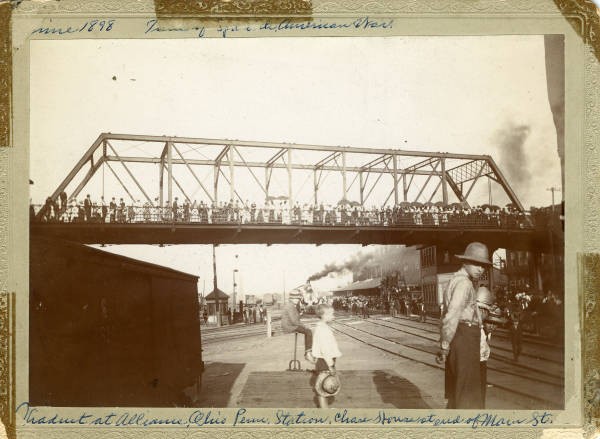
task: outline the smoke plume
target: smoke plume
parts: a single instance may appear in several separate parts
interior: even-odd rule
[[[527,169],[527,159],[524,145],[530,133],[530,127],[527,125],[518,125],[509,121],[504,127],[498,130],[495,134],[494,140],[499,150],[499,163],[501,170],[507,177],[509,184],[515,189],[523,191],[527,191],[527,187],[531,176]]]
[[[307,281],[310,282],[329,276],[346,272],[353,272],[357,274],[358,278],[366,278],[370,270],[374,267],[382,267],[392,262],[397,262],[402,260],[407,254],[413,254],[416,250],[413,248],[408,248],[404,246],[386,246],[384,247],[379,247],[369,252],[360,252],[351,256],[349,259],[342,263],[332,263],[325,265],[322,270],[310,276]]]
[[[322,270],[310,276],[307,281],[310,282],[323,278],[330,275],[339,274],[349,271],[354,271],[367,264],[374,256],[372,253],[357,253],[344,262],[338,264],[334,263],[326,264]]]

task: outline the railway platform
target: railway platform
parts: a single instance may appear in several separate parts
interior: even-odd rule
[[[435,363],[436,342],[426,332],[427,326],[413,321],[374,315],[370,320],[340,314],[332,325],[342,354],[336,365],[343,387],[331,407],[360,408],[439,409],[445,407],[443,368]],[[205,367],[201,389],[194,397],[196,405],[203,407],[261,407],[304,408],[316,406],[316,399],[310,384],[312,364],[303,359],[302,336],[299,336],[297,353],[303,371],[295,372],[287,370],[289,361],[293,358],[294,334],[283,334],[275,324],[275,335],[267,338],[266,325],[238,325],[206,331],[203,337],[203,352]],[[541,347],[531,346],[531,361],[522,360],[521,365],[501,363],[507,355],[501,349],[508,342],[499,340],[494,361],[489,363],[486,409],[531,409],[558,408],[562,399],[560,352],[554,353],[553,362],[543,363]],[[309,326],[315,325],[317,318],[302,319]],[[536,375],[538,369],[554,375]],[[533,381],[527,381],[521,375],[533,377]]]

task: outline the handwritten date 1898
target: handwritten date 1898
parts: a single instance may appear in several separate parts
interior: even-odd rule
[[[103,20],[95,19],[87,21],[80,26],[56,27],[40,27],[33,30],[31,34],[54,35],[61,35],[88,32],[110,32],[113,28],[115,21],[114,19]]]

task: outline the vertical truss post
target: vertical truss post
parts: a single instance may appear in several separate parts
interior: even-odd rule
[[[344,150],[341,155],[342,155],[342,169],[343,189],[343,195],[342,199],[347,201],[347,188],[346,157],[346,153]]]
[[[398,203],[398,185],[397,164],[397,156],[395,153],[393,156],[393,175],[394,195],[394,203],[397,207]]]
[[[104,198],[105,194],[105,167],[103,164],[102,169],[102,198]],[[102,158],[105,162],[106,161],[107,155],[107,141],[105,140],[103,141]]]
[[[442,186],[442,192],[444,206],[448,204],[448,199],[447,182],[447,178],[445,164],[445,158],[441,158],[441,164]]]
[[[163,181],[164,167],[162,161],[159,167],[159,207],[163,207],[164,203],[163,196]]]
[[[164,177],[165,157],[168,146],[166,142],[161,155],[159,167],[159,206],[161,209],[164,205]]]
[[[403,173],[402,177],[403,183],[403,201],[406,202],[407,202],[407,197],[408,191],[406,177],[406,173]]]
[[[219,178],[220,164],[216,164],[214,168],[213,185],[214,195],[214,199],[216,205],[218,202],[218,184]]]
[[[314,205],[316,206],[318,203],[318,181],[316,168],[313,172],[314,192]]]
[[[291,169],[292,162],[291,164],[292,158],[292,152],[291,148],[287,148],[287,160],[288,182],[288,193],[289,203],[288,207],[290,207],[290,209],[293,204],[292,189],[292,167]]]
[[[363,173],[361,170],[359,173],[360,197],[360,203],[364,208],[364,190]]]
[[[234,199],[235,192],[234,183],[234,164],[233,159],[234,161],[233,150],[229,148],[228,155],[229,166],[230,180],[230,200]]]
[[[169,180],[168,181],[168,200],[170,207],[173,202],[173,173],[172,164],[173,166],[172,159],[172,143],[168,141],[167,146],[167,163]]]
[[[270,177],[270,167],[268,166],[266,167],[265,168],[265,202],[267,201],[269,197]]]

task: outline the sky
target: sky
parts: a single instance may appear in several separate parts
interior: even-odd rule
[[[560,165],[556,149],[556,133],[547,97],[543,36],[490,36],[482,37],[265,38],[221,39],[31,41],[30,177],[32,202],[40,203],[51,194],[101,132],[386,148],[492,155],[505,174],[525,207],[551,204],[551,194],[546,188],[560,185]],[[295,287],[327,263],[344,260],[362,248],[356,246],[218,246],[219,288],[230,292],[236,253],[242,290],[272,292]],[[210,246],[109,246],[107,250],[199,275],[200,285],[212,290],[212,254]],[[326,279],[323,288],[334,287],[345,279]]]

